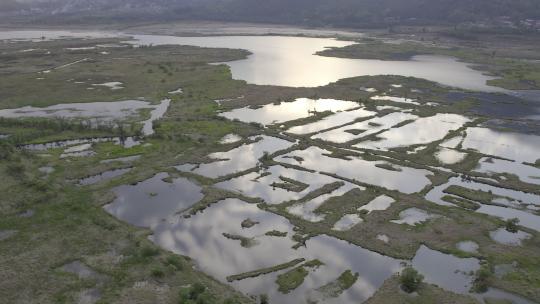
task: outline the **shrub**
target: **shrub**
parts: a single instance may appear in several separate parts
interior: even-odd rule
[[[24,175],[25,169],[24,165],[20,163],[11,163],[7,165],[6,170],[8,174],[15,178],[20,180],[23,179]]]
[[[161,278],[165,276],[165,274],[163,270],[159,268],[154,268],[153,270],[152,268],[151,275],[157,278]]]
[[[201,295],[206,289],[206,287],[202,284],[198,282],[192,286],[190,293],[191,298],[194,299]]]
[[[482,293],[487,291],[489,285],[489,281],[492,274],[490,267],[487,265],[482,265],[475,275],[476,276],[474,281],[473,284],[472,291]]]
[[[422,282],[424,277],[420,274],[413,268],[409,266],[403,270],[400,276],[401,287],[405,292],[410,293],[414,292],[418,289]]]
[[[506,230],[512,233],[516,233],[518,232],[518,228],[519,220],[518,218],[514,218],[507,220],[507,221],[505,225]]]
[[[263,156],[260,158],[264,161],[269,161],[271,160],[270,153],[268,151],[264,151]]]
[[[147,258],[158,255],[159,254],[159,250],[157,248],[149,247],[151,246],[146,246],[142,248],[141,247],[140,253],[141,257],[146,258]]]
[[[177,270],[182,270],[184,267],[182,260],[182,258],[178,256],[168,256],[166,260],[166,264],[170,265],[176,269]]]
[[[41,179],[33,179],[28,181],[24,184],[27,186],[33,188],[37,191],[42,192],[46,192],[52,189],[50,183],[47,182]]]
[[[360,214],[363,215],[367,215],[369,212],[370,211],[366,209],[362,209],[361,211],[360,209]]]
[[[188,288],[183,288],[180,292],[180,304],[194,303],[201,304],[212,303],[216,303],[212,300],[211,296],[205,293],[206,287],[202,284],[197,282]]]
[[[7,143],[0,141],[0,160],[7,160],[15,150],[13,146]]]

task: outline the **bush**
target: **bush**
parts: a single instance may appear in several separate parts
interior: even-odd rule
[[[175,268],[173,269],[179,270],[183,270],[184,267],[183,262],[181,257],[177,256],[168,256],[166,260],[166,264],[170,265]]]
[[[194,284],[191,289],[191,297],[194,298],[195,298],[203,293],[206,289],[206,287],[202,284],[198,282]]]
[[[206,287],[202,284],[197,282],[190,287],[189,288],[185,288],[180,291],[180,304],[196,303],[199,304],[214,303],[209,295],[205,293]]]
[[[161,278],[165,276],[165,274],[163,270],[159,268],[154,268],[153,270],[152,268],[151,275],[157,278]]]
[[[507,221],[505,225],[506,230],[512,233],[517,233],[518,231],[518,226],[519,222],[520,222],[518,218],[514,218],[507,220]]]
[[[25,184],[27,187],[35,189],[37,191],[44,193],[50,190],[51,190],[52,187],[51,187],[50,183],[41,179],[34,179],[27,181]]]
[[[23,164],[19,163],[11,163],[7,165],[6,170],[9,175],[19,180],[22,180],[24,176],[25,168]]]
[[[0,141],[0,160],[7,160],[15,150],[13,146],[7,143]]]
[[[424,278],[421,274],[420,274],[413,268],[409,266],[403,270],[400,276],[401,287],[405,292],[410,293],[414,292],[418,289],[422,282]]]
[[[482,293],[487,291],[489,285],[489,281],[492,275],[491,268],[487,265],[482,265],[475,275],[476,276],[472,288],[474,292]]]
[[[159,254],[159,250],[157,248],[149,247],[151,246],[146,246],[142,248],[141,247],[140,253],[141,257],[146,258],[147,258],[158,255]]]
[[[270,153],[268,151],[264,151],[263,156],[262,155],[261,160],[265,161],[269,161],[271,160]]]

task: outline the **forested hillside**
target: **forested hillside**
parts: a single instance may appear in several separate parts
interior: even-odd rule
[[[336,0],[330,1],[324,0],[116,0],[2,0],[0,4],[0,14],[6,17],[29,21],[48,20],[61,16],[63,21],[78,20],[98,20],[121,17],[132,20],[199,20],[238,21],[293,24],[312,26],[336,26],[349,27],[384,26],[395,24],[457,24],[467,22],[487,22],[500,19],[518,24],[527,19],[540,20],[540,1],[536,0]]]

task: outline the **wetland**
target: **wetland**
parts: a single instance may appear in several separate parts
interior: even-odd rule
[[[450,303],[499,303],[532,304],[540,302],[540,135],[538,117],[516,106],[515,115],[492,114],[507,111],[507,100],[519,100],[524,107],[540,108],[529,93],[521,94],[513,87],[498,86],[509,75],[495,75],[479,68],[477,57],[431,51],[398,60],[365,55],[366,38],[328,34],[322,37],[272,35],[182,36],[125,31],[0,31],[0,168],[1,184],[0,261],[2,279],[0,297],[11,303],[180,303],[185,295],[196,297],[200,303],[410,303],[411,296],[423,303],[435,303],[440,298]],[[416,295],[404,294],[398,279],[411,266],[424,278]]]

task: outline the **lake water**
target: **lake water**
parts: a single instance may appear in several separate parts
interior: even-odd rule
[[[422,245],[416,254],[412,261],[412,266],[425,276],[426,281],[443,287],[448,290],[463,294],[468,293],[474,277],[468,273],[476,271],[480,268],[480,261],[474,258],[460,258],[439,252]]]
[[[356,186],[350,183],[344,183],[344,185],[335,190],[330,193],[324,194],[315,198],[304,203],[297,203],[287,208],[287,212],[291,214],[299,217],[307,221],[314,222],[319,222],[325,219],[325,214],[318,213],[316,212],[317,208],[333,197],[341,196],[345,194],[355,188],[362,190],[366,189],[363,187]]]
[[[473,253],[477,253],[479,248],[479,246],[476,242],[472,241],[462,241],[457,244],[456,247],[457,248],[462,251],[464,252]]]
[[[377,113],[370,111],[361,108],[349,111],[344,111],[324,117],[324,118],[315,122],[304,125],[292,127],[286,132],[297,134],[306,134],[319,132],[328,129],[346,124],[354,121],[358,119],[374,115]]]
[[[359,211],[364,210],[368,212],[385,210],[391,206],[395,201],[394,199],[390,197],[385,195],[382,195],[377,197],[365,205],[361,206],[363,207],[358,208]]]
[[[450,57],[426,55],[416,56],[407,61],[387,61],[367,59],[350,59],[319,56],[314,53],[330,47],[343,47],[354,44],[354,42],[323,38],[290,37],[278,36],[225,36],[203,37],[184,37],[149,35],[133,35],[135,45],[190,45],[202,47],[244,49],[252,53],[249,58],[225,63],[231,67],[233,78],[243,80],[254,84],[299,87],[313,87],[326,85],[339,79],[360,76],[391,75],[400,75],[428,79],[449,86],[470,90],[495,92],[505,90],[485,84],[493,78],[473,69],[467,64]]]
[[[540,185],[540,168],[535,167],[516,162],[498,159],[490,158],[484,158],[479,161],[479,165],[474,171],[483,173],[492,174],[499,174],[506,173],[513,174],[519,177],[520,180],[527,183]]]
[[[452,149],[441,147],[435,154],[435,156],[440,163],[446,165],[450,165],[458,163],[464,160],[467,155],[466,153],[460,152]]]
[[[92,176],[87,177],[80,180],[79,180],[78,184],[83,186],[92,185],[97,183],[115,178],[125,174],[129,172],[132,168],[126,168],[122,169],[115,169],[103,172],[99,174]]]
[[[162,118],[165,114],[170,104],[171,100],[169,99],[164,99],[151,112],[150,114],[151,116],[148,120],[144,121],[142,131],[143,135],[148,136],[153,135],[155,132],[153,128],[153,122]]]
[[[390,128],[405,121],[416,119],[419,117],[408,113],[394,112],[381,117],[377,117],[367,120],[343,126],[343,127],[320,133],[313,136],[314,139],[320,139],[335,143],[343,143],[359,139],[379,132]]]
[[[432,116],[418,119],[413,122],[398,128],[395,128],[380,134],[377,137],[382,139],[377,141],[368,141],[355,145],[356,148],[380,149],[385,150],[391,148],[406,146],[411,145],[425,144],[442,139],[446,136],[448,132],[461,128],[469,119],[463,116],[454,114],[439,114]]]
[[[334,280],[343,272],[349,269],[360,274],[355,284],[336,298],[325,298],[323,303],[361,303],[373,294],[383,282],[387,278],[402,268],[400,260],[390,258],[334,238],[323,235],[309,239],[304,247],[293,249],[295,243],[291,237],[295,234],[294,227],[283,217],[261,210],[257,206],[234,199],[229,199],[217,203],[200,213],[186,220],[180,216],[158,225],[154,230],[153,241],[168,250],[193,257],[200,268],[219,280],[227,282],[226,277],[232,275],[280,264],[302,257],[308,260],[318,259],[325,264],[315,271],[310,271],[303,284],[288,294],[279,293],[275,282],[277,275],[282,272],[272,273],[229,283],[238,289],[253,295],[266,294],[270,297],[271,303],[304,303],[310,300],[321,300],[321,295],[317,293],[316,289]],[[249,248],[242,247],[238,241],[223,237],[223,232],[254,239],[256,245]],[[242,228],[241,222],[248,218],[260,223],[248,229]],[[271,229],[287,233],[287,237],[278,237],[266,235]]]
[[[532,235],[526,232],[518,231],[514,233],[510,232],[503,228],[499,228],[498,230],[492,231],[489,233],[491,238],[498,243],[511,246],[521,246],[523,240],[527,239],[532,238]]]
[[[54,118],[97,118],[101,121],[109,122],[121,119],[125,119],[139,115],[139,110],[156,108],[147,101],[139,100],[125,100],[127,101],[103,102],[81,103],[58,104],[45,107],[36,107],[28,106],[12,109],[6,109],[0,110],[0,117],[13,118],[37,117]]]
[[[188,168],[188,170],[182,166],[176,167],[180,171],[191,171],[197,174],[212,178],[224,176],[253,168],[259,163],[259,159],[266,153],[270,153],[290,147],[293,143],[278,138],[267,136],[251,137],[250,139],[256,142],[245,144],[227,152],[219,152],[210,154],[208,157],[216,160],[214,162],[203,164],[195,168]]]
[[[201,188],[188,180],[184,178],[180,178],[174,179],[170,182],[164,181],[165,178],[169,177],[167,173],[160,173],[147,180],[134,185],[126,185],[118,187],[113,190],[117,198],[110,204],[104,206],[105,210],[116,217],[139,227],[152,227],[158,224],[162,220],[173,214],[191,206],[202,198]]]
[[[330,183],[338,182],[338,180],[329,176],[277,166],[273,166],[263,171],[251,173],[216,184],[217,187],[241,193],[249,197],[258,198],[263,199],[266,203],[273,204],[278,204],[286,201],[298,199],[305,196],[310,192]],[[296,181],[306,185],[305,189],[299,189],[302,191],[291,191],[278,185],[286,183],[283,177]]]
[[[346,214],[339,220],[335,223],[332,229],[338,231],[345,231],[349,230],[354,226],[359,223],[363,222],[363,219],[357,214]]]
[[[486,128],[476,128],[468,128],[466,131],[467,135],[463,143],[463,148],[476,150],[484,154],[496,156],[520,162],[525,162],[534,163],[538,160],[540,160],[540,136],[509,132],[501,132]]]
[[[473,190],[479,190],[485,192],[489,192],[497,196],[503,197],[508,199],[499,199],[492,202],[502,204],[503,202],[506,206],[487,205],[476,202],[482,205],[476,212],[482,213],[508,220],[514,218],[518,218],[521,226],[540,231],[540,216],[534,214],[526,210],[514,209],[525,203],[529,206],[540,206],[540,196],[532,193],[527,193],[510,189],[502,188],[471,181],[464,181],[457,177],[453,177],[445,184],[434,187],[431,191],[426,194],[426,199],[441,205],[453,205],[440,199],[446,195],[443,191],[453,184]]]
[[[416,208],[408,208],[410,209],[403,210],[399,215],[400,220],[392,220],[391,222],[398,224],[406,224],[412,226],[422,223],[435,218],[439,216],[430,214],[423,210]]]
[[[378,161],[368,161],[358,157],[350,157],[349,159],[335,158],[327,156],[330,152],[326,150],[316,147],[310,147],[309,149],[294,151],[276,159],[284,163],[300,165],[294,158],[303,158],[301,165],[305,168],[322,172],[331,173],[347,179],[355,179],[362,182],[387,188],[393,190],[398,190],[404,193],[411,193],[418,192],[431,183],[427,177],[431,172],[426,170],[403,167],[400,167],[401,171],[388,170],[375,166],[384,162]]]
[[[300,98],[292,102],[284,102],[277,104],[270,104],[255,108],[246,107],[219,114],[221,116],[233,120],[237,119],[243,122],[253,122],[265,125],[275,124],[298,119],[309,117],[315,112],[324,112],[329,111],[333,112],[349,110],[360,106],[356,102],[331,99],[320,99],[316,100],[305,98]]]
[[[221,144],[230,144],[238,142],[243,139],[242,138],[242,137],[236,134],[232,134],[232,133],[224,136],[219,142]]]

